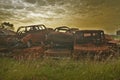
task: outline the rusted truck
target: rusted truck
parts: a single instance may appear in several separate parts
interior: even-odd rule
[[[82,58],[87,56],[85,55],[89,55],[89,57],[95,58],[99,59],[104,58],[107,56],[108,57],[113,56],[117,54],[119,49],[117,45],[117,42],[116,42],[107,35],[105,35],[103,30],[80,30],[75,32],[74,46],[74,50],[73,57],[77,59],[81,57]],[[113,49],[115,48],[116,50]]]
[[[71,54],[73,50],[73,43],[74,39],[73,34],[70,30],[70,28],[66,26],[60,26],[62,27],[58,27],[54,29],[54,32],[49,33],[47,36],[48,46],[46,51],[45,52],[45,56],[59,57],[63,56],[61,57],[66,57],[71,56]]]

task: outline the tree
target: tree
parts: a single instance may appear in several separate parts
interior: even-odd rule
[[[8,22],[4,22],[0,24],[2,25],[0,27],[4,29],[10,30],[14,30],[14,25]]]

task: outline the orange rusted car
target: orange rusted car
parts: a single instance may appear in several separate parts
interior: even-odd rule
[[[46,28],[46,26],[42,24],[38,25],[37,25],[23,26],[18,28],[17,32],[18,38],[20,38],[22,43],[25,44],[26,47],[31,47],[32,46],[44,44],[46,37],[47,34],[51,31],[53,30],[50,28]]]

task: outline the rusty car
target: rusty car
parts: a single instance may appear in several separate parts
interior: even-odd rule
[[[115,45],[117,44],[112,38],[105,34],[103,30],[80,30],[75,32],[74,46],[74,50],[73,57],[76,58],[83,57],[85,56],[86,58],[86,55],[89,55],[89,57],[100,59],[102,56],[102,58],[108,56],[106,57],[111,56],[118,54],[116,53],[118,52],[112,49],[118,46]],[[120,49],[115,48],[118,50]]]
[[[40,25],[32,25],[19,27],[17,31],[18,38],[21,39],[21,42],[24,43],[26,47],[32,47],[30,46],[40,45],[44,44],[46,38],[46,34],[50,32],[51,30],[52,32],[52,28],[46,28],[46,26],[42,24],[38,24]]]
[[[62,26],[60,27],[56,27],[54,30],[54,32],[52,32],[47,35],[47,39],[48,43],[49,46],[45,52],[45,55],[48,56],[52,56],[56,57],[57,55],[57,57],[64,56],[70,56],[73,49],[73,43],[74,39],[73,34],[70,30],[70,28],[66,26]]]
[[[18,39],[16,36],[16,32],[9,30],[1,28],[0,29],[0,51],[6,51],[12,49],[15,44],[17,43]]]

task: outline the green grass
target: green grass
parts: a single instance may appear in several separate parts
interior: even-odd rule
[[[113,39],[118,40],[120,40],[120,35],[113,35],[113,37],[112,35]]]
[[[85,60],[87,61],[76,61],[67,59],[55,60],[50,59],[38,60],[26,60],[28,61],[22,60],[18,61],[10,58],[0,58],[0,80],[120,80],[120,59],[116,60],[110,60],[105,62],[95,61]]]

